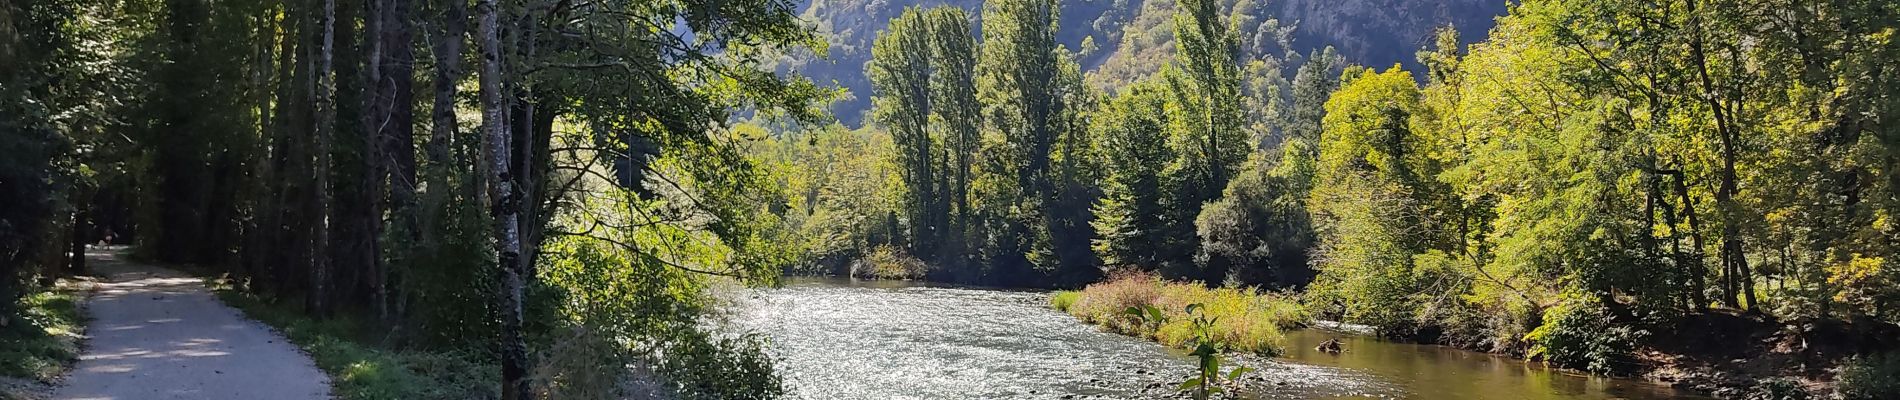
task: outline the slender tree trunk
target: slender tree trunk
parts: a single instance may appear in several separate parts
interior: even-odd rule
[[[396,218],[405,246],[411,246],[418,241],[419,220],[415,199],[418,179],[415,147],[414,50],[412,44],[414,25],[411,15],[414,0],[390,0],[388,25],[384,29],[389,30],[388,53],[385,75],[393,88],[385,143],[382,147],[388,155],[386,162],[392,215]],[[377,285],[378,313],[386,318],[390,317],[391,294],[391,279],[398,271],[390,271],[385,265]]]
[[[1705,290],[1705,279],[1707,272],[1704,253],[1706,246],[1701,231],[1699,218],[1693,201],[1689,194],[1686,178],[1686,173],[1677,173],[1675,177],[1675,190],[1687,221],[1690,227],[1691,247],[1690,253],[1684,256],[1690,264],[1689,272],[1691,287],[1690,292],[1695,310],[1706,310],[1708,303]],[[1675,161],[1678,166],[1682,165],[1679,158]]]
[[[70,233],[70,260],[67,275],[72,276],[87,275],[87,267],[85,255],[87,243],[90,237],[90,222],[83,203],[77,203],[73,212]]]
[[[360,203],[353,205],[357,211],[350,213],[350,222],[360,236],[352,238],[350,257],[358,266],[357,272],[360,286],[352,286],[356,290],[367,289],[371,309],[376,310],[376,319],[386,322],[388,317],[382,296],[385,273],[380,252],[380,240],[383,224],[384,186],[386,155],[383,149],[384,139],[392,119],[394,83],[386,79],[387,62],[385,52],[389,45],[387,27],[390,21],[389,0],[369,0],[364,2],[365,12],[363,16],[364,34],[360,37],[364,53],[361,94],[362,106],[360,139],[362,164],[356,167],[363,168],[356,177],[359,187],[351,197]]]
[[[1746,304],[1737,304],[1736,293],[1742,285],[1753,286],[1748,283],[1738,281],[1748,268],[1744,252],[1744,244],[1740,234],[1740,217],[1737,212],[1738,207],[1733,198],[1738,189],[1735,164],[1737,156],[1737,129],[1727,106],[1719,97],[1708,67],[1704,42],[1706,38],[1701,16],[1698,12],[1696,0],[1688,0],[1686,10],[1691,16],[1694,31],[1690,49],[1698,77],[1703,90],[1699,97],[1708,104],[1715,120],[1722,162],[1718,177],[1720,181],[1716,193],[1717,208],[1724,222],[1721,260],[1724,267],[1724,303],[1730,306],[1745,309],[1751,308],[1754,302],[1752,291],[1743,295],[1749,299]]]
[[[505,118],[508,111],[502,97],[509,91],[505,84],[502,55],[507,53],[502,47],[500,37],[499,0],[480,0],[477,5],[481,58],[480,91],[486,152],[487,178],[494,217],[496,246],[503,293],[500,297],[501,340],[502,398],[509,400],[522,400],[535,398],[528,385],[526,351],[522,330],[524,284],[521,264],[518,210],[520,205],[513,187],[515,179],[510,172],[512,136]]]
[[[431,165],[449,166],[451,141],[458,128],[454,102],[458,92],[457,84],[462,78],[462,57],[466,35],[466,2],[462,0],[445,0],[448,4],[438,28],[434,54],[436,62],[434,88],[435,95],[431,110],[432,125],[431,136],[425,150]],[[432,186],[431,190],[444,190]]]
[[[312,261],[311,276],[313,293],[308,298],[308,306],[316,315],[327,315],[329,310],[328,298],[330,285],[330,227],[332,221],[330,172],[332,142],[336,119],[334,100],[333,58],[335,35],[336,0],[322,0],[318,23],[320,33],[316,60],[312,60],[313,95],[316,113],[313,126],[315,159],[313,168],[315,185],[312,189],[314,200],[312,226],[314,239],[310,253]]]

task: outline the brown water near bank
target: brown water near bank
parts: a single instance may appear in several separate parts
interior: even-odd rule
[[[1310,365],[1359,371],[1382,383],[1383,388],[1372,396],[1430,399],[1521,399],[1526,400],[1703,398],[1659,384],[1599,376],[1548,368],[1539,363],[1499,355],[1467,351],[1446,346],[1388,342],[1374,337],[1308,329],[1286,332],[1290,349],[1277,360]],[[1335,354],[1318,351],[1313,346],[1333,338],[1340,340],[1345,351]]]
[[[1135,399],[1152,397],[1143,391],[1155,384],[1171,386],[1192,371],[1193,361],[1181,352],[1141,339],[1101,332],[1047,306],[1048,293],[936,286],[921,283],[800,278],[783,288],[753,291],[732,317],[734,328],[764,335],[791,399],[1053,399],[1078,398]],[[1520,360],[1438,346],[1383,342],[1370,337],[1341,335],[1346,351],[1336,355],[1316,352],[1312,347],[1336,335],[1325,331],[1288,331],[1289,352],[1282,358],[1246,360],[1260,381],[1245,397],[1257,399],[1320,399],[1365,398],[1542,400],[1659,399],[1684,398],[1688,395],[1663,386],[1638,381],[1581,375],[1548,369]]]

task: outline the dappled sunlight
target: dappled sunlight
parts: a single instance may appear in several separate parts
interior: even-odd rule
[[[325,398],[328,391],[323,375],[293,347],[260,324],[244,319],[209,294],[201,281],[178,272],[102,259],[94,268],[108,277],[87,304],[93,323],[88,351],[81,355],[67,386],[55,395],[54,399],[211,398]]]

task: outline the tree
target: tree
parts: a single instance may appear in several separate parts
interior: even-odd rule
[[[892,21],[886,33],[876,40],[867,72],[877,93],[872,117],[891,132],[905,187],[912,252],[950,261],[961,256],[968,216],[968,187],[972,153],[976,145],[978,105],[974,97],[973,75],[974,45],[969,33],[968,16],[957,8],[941,7],[928,10],[913,8]]]
[[[1162,73],[1171,94],[1172,145],[1178,157],[1170,168],[1174,187],[1171,209],[1178,211],[1174,221],[1190,221],[1197,215],[1204,203],[1218,199],[1228,181],[1256,144],[1244,127],[1242,107],[1238,36],[1231,31],[1230,21],[1221,17],[1219,4],[1213,1],[1190,0],[1180,3],[1173,18],[1177,47],[1172,65]],[[1173,235],[1187,252],[1181,256],[1192,255],[1192,226],[1176,223]],[[1183,272],[1176,275],[1212,282],[1220,278],[1206,271]]]
[[[1238,176],[1229,183],[1221,198],[1204,206],[1196,219],[1197,235],[1202,243],[1194,261],[1229,285],[1264,285],[1282,287],[1296,287],[1310,281],[1308,253],[1312,246],[1313,232],[1303,196],[1289,178],[1272,173],[1262,152],[1255,152],[1256,156],[1243,165]]]
[[[1442,247],[1430,197],[1434,194],[1436,169],[1425,146],[1430,143],[1413,131],[1412,118],[1419,110],[1420,93],[1410,73],[1394,67],[1384,72],[1348,70],[1346,82],[1327,102],[1315,183],[1309,199],[1319,236],[1318,265],[1324,281],[1344,299],[1348,316],[1391,333],[1404,333],[1416,325],[1408,299],[1423,288],[1414,273],[1413,256]]]
[[[1297,190],[1302,193],[1309,191],[1316,172],[1326,100],[1339,86],[1338,78],[1345,66],[1343,59],[1330,46],[1321,50],[1315,50],[1298,69],[1291,85],[1292,91],[1290,103],[1281,123],[1284,138],[1282,142],[1280,162],[1274,167],[1276,174],[1290,177]]]
[[[502,393],[504,399],[532,399],[535,395],[527,381],[528,366],[526,342],[522,331],[525,282],[518,217],[520,201],[515,192],[511,158],[513,153],[514,133],[505,119],[506,105],[503,101],[504,93],[510,90],[507,77],[503,75],[503,50],[500,38],[500,13],[498,0],[482,0],[477,3],[476,11],[479,24],[478,42],[482,59],[479,90],[481,99],[483,142],[485,147],[485,180],[494,220],[494,238],[502,285],[500,297]]]
[[[1104,103],[1091,120],[1096,135],[1095,152],[1102,157],[1106,177],[1102,186],[1103,194],[1094,206],[1096,238],[1092,247],[1108,266],[1127,265],[1150,269],[1158,266],[1164,253],[1164,227],[1170,214],[1164,207],[1163,169],[1175,157],[1168,146],[1167,98],[1163,88],[1151,81],[1128,86],[1123,92]]]
[[[991,132],[998,137],[992,171],[1008,180],[995,182],[986,197],[992,242],[988,244],[992,268],[1007,276],[1021,274],[1031,261],[1073,281],[1084,281],[1094,268],[1093,255],[1088,249],[1087,205],[1094,199],[1074,183],[1086,182],[1086,133],[1080,126],[1078,105],[1088,102],[1086,88],[1081,85],[1079,68],[1055,42],[1056,6],[1049,0],[1007,0],[987,5],[983,25],[984,41],[977,66],[978,94]],[[1019,205],[1019,199],[1030,200]]]

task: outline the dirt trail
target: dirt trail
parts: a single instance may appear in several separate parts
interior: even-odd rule
[[[94,256],[89,260],[94,271],[106,278],[87,302],[90,320],[86,348],[75,368],[51,398],[58,399],[329,399],[328,379],[308,357],[270,328],[219,302],[198,278],[167,269],[116,260],[110,256]]]

